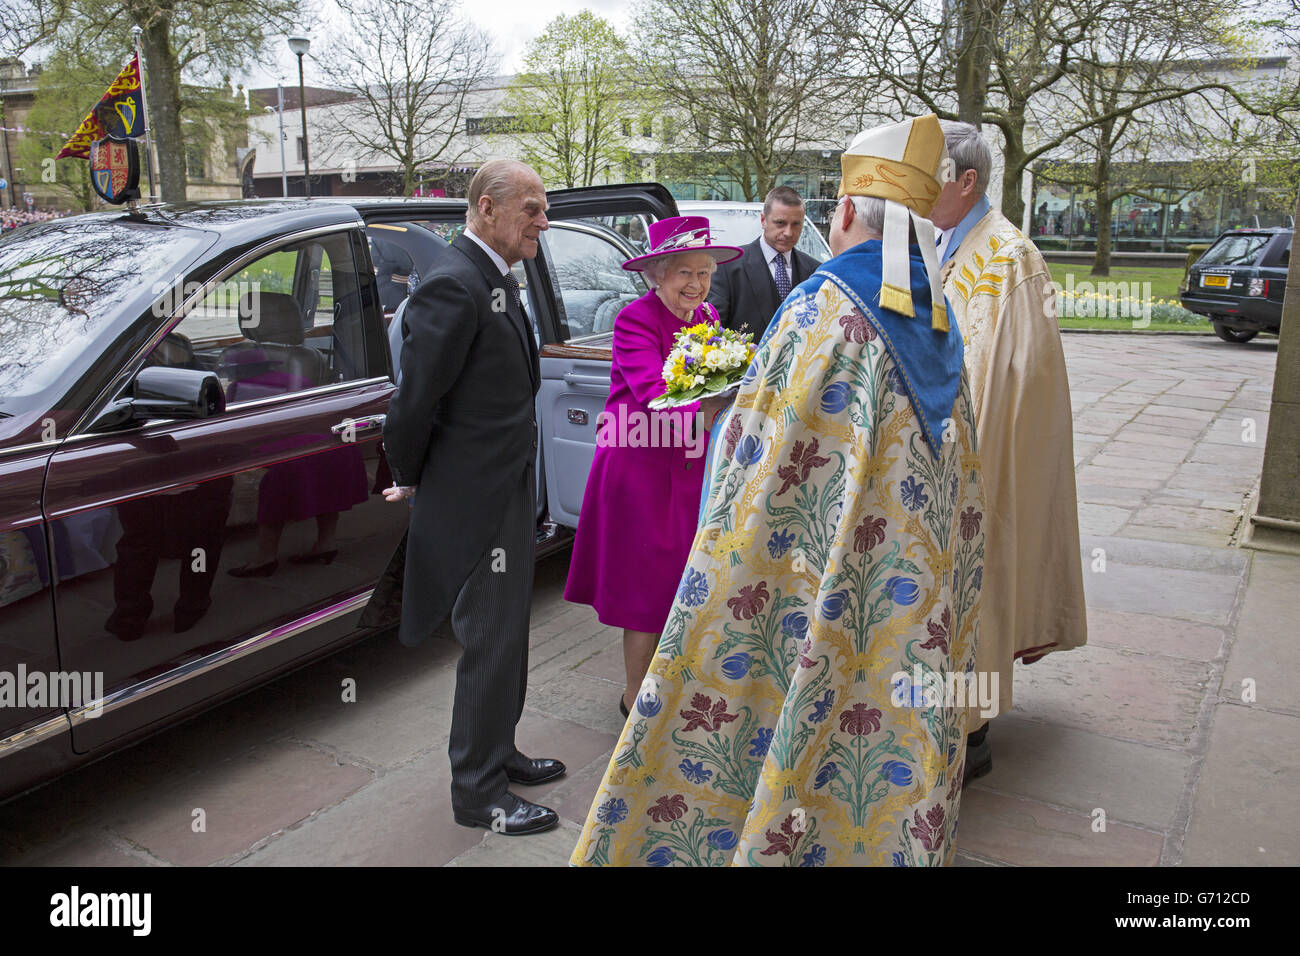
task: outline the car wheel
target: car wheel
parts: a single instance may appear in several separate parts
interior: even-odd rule
[[[1239,330],[1231,328],[1218,321],[1212,323],[1216,335],[1226,342],[1241,344],[1247,342],[1252,339],[1258,334],[1257,330]]]

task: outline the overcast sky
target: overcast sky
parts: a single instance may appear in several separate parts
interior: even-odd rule
[[[472,0],[461,5],[471,20],[494,36],[502,56],[500,72],[506,75],[519,70],[527,43],[543,31],[548,23],[561,14],[572,15],[586,8],[609,21],[622,32],[630,25],[632,4],[625,0]],[[297,83],[296,61],[283,39],[273,43],[271,52],[279,59],[277,63],[251,73],[245,83],[251,87],[274,86],[278,73],[288,82]],[[317,29],[306,31],[313,41],[313,54],[321,46],[329,33],[340,28],[343,18],[331,0],[321,0],[322,19]],[[306,83],[320,83],[320,73],[313,73],[310,52],[304,67]]]

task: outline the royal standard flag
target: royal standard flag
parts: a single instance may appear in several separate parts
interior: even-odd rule
[[[58,159],[69,157],[89,159],[91,143],[109,136],[120,138],[144,135],[144,118],[141,106],[141,89],[138,57],[133,55],[103,96],[56,157]]]

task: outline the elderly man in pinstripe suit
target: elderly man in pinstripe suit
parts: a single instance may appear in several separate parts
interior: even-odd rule
[[[463,653],[459,662],[449,748],[454,816],[458,823],[513,834],[542,832],[558,825],[557,813],[511,793],[509,784],[538,784],[565,774],[559,760],[526,758],[513,742],[526,691],[529,612],[533,579],[536,437],[534,398],[540,384],[539,356],[510,266],[537,253],[539,232],[548,228],[544,184],[530,167],[512,160],[485,163],[470,183],[467,228],[442,254],[412,294],[403,315],[400,385],[391,400],[383,438],[395,485],[384,493],[391,502],[413,497],[411,523],[405,543],[400,641],[411,646],[423,640],[448,614]]]

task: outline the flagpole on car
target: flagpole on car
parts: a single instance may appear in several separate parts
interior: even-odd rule
[[[135,24],[131,29],[140,76],[140,83],[141,105],[144,121],[145,145],[144,154],[146,173],[149,185],[149,196],[151,202],[158,202],[158,197],[155,191],[154,172],[154,160],[153,143],[147,101],[147,95],[145,77],[145,61],[141,48],[141,42],[142,28]]]

